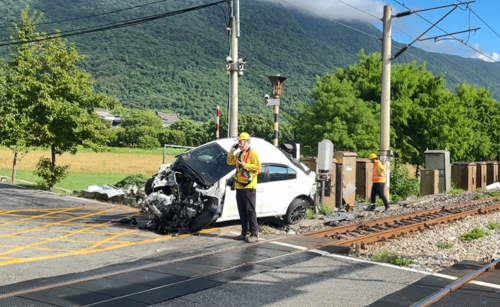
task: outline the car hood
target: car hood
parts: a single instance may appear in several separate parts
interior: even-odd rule
[[[193,180],[206,187],[210,186],[218,182],[230,172],[234,170],[236,166],[227,164],[227,156],[228,152],[217,143],[210,143],[196,148],[177,156],[174,169],[182,172]]]

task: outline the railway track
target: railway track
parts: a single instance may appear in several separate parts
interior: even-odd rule
[[[386,217],[374,220],[349,225],[345,225],[311,233],[304,235],[311,237],[326,237],[332,239],[331,245],[336,245],[351,246],[357,249],[364,249],[366,245],[395,238],[413,232],[422,230],[436,224],[453,222],[475,214],[483,214],[500,210],[500,197],[492,197],[465,203],[438,208],[430,209],[408,214]]]
[[[444,297],[459,289],[471,281],[475,280],[481,275],[489,270],[500,269],[500,259],[497,259],[477,270],[451,283],[445,287],[413,304],[409,307],[425,307],[430,306],[434,303],[440,300]]]

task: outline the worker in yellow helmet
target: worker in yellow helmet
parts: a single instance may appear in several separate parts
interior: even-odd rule
[[[258,241],[258,227],[256,211],[256,190],[258,173],[261,171],[261,163],[258,155],[256,151],[250,148],[250,135],[243,131],[239,136],[238,143],[232,146],[227,156],[227,163],[230,165],[236,165],[235,185],[237,205],[241,223],[242,231],[240,235],[235,237],[236,240],[244,240],[249,243],[253,243]],[[236,156],[234,153],[238,148],[241,150]]]
[[[373,183],[371,193],[371,205],[366,209],[369,211],[374,211],[375,209],[376,196],[378,195],[383,201],[385,207],[385,211],[390,211],[391,209],[388,201],[384,193],[385,186],[386,180],[386,174],[385,169],[382,163],[378,159],[377,155],[373,153],[369,154],[369,158],[373,164],[373,175],[372,179]]]

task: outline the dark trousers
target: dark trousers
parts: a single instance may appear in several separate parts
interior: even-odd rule
[[[258,226],[256,214],[256,189],[236,189],[236,195],[237,205],[242,227],[242,234],[246,236],[249,232],[251,236],[257,236],[258,232]]]
[[[387,208],[389,207],[389,203],[384,193],[385,185],[385,183],[383,182],[374,182],[372,187],[371,194],[371,203],[374,204],[375,204],[377,195],[381,198],[383,202],[385,207]]]

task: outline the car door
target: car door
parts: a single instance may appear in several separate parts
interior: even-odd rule
[[[267,164],[262,164],[261,167],[261,173],[259,173],[257,181],[256,196],[256,212],[258,216],[262,213],[262,210],[264,202],[265,197],[264,193],[265,189],[265,185],[264,185],[267,181],[267,172],[268,168]]]
[[[261,188],[261,192],[257,195],[262,198],[257,202],[262,202],[261,214],[266,216],[283,214],[288,206],[296,195],[294,193],[294,186],[297,182],[295,170],[285,165],[276,165],[270,164],[267,168],[266,181],[258,187]]]
[[[240,218],[237,206],[236,197],[236,190],[231,188],[231,186],[227,185],[226,184],[225,189],[224,203],[222,215],[219,221],[234,220],[236,220]],[[235,173],[236,172],[232,172],[228,179],[233,180]]]

